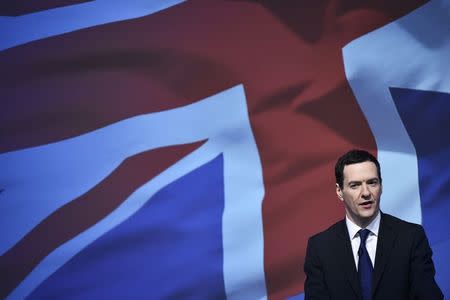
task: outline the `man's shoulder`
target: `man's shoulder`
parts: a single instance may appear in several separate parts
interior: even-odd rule
[[[330,226],[326,229],[311,236],[310,238],[310,242],[316,242],[318,243],[327,242],[336,237],[340,236],[347,237],[348,233],[345,221],[345,219],[343,219]],[[408,231],[410,232],[423,231],[423,227],[421,225],[409,222],[389,214],[381,213],[381,220],[382,226],[390,227],[392,230],[403,232]]]
[[[348,234],[346,231],[345,219],[344,219],[335,223],[326,229],[318,233],[317,233],[310,237],[310,241],[312,242],[316,242],[329,241],[329,240],[334,238],[339,235],[343,235],[347,233]]]
[[[381,213],[381,221],[385,226],[390,227],[396,230],[405,231],[412,231],[423,230],[422,226],[418,224],[409,222],[401,219],[392,215],[385,213]],[[328,240],[337,236],[342,235],[348,234],[347,228],[346,226],[345,219],[343,219],[333,224],[326,229],[322,231],[317,233],[310,237],[310,240],[315,241],[319,241]]]
[[[416,230],[422,228],[422,226],[418,224],[409,222],[401,219],[392,215],[384,213],[382,213],[381,217],[382,215],[381,221],[382,223],[395,228],[408,230]]]
[[[421,225],[414,223],[409,222],[386,213],[381,213],[381,217],[382,221],[394,226],[401,226],[413,228],[416,227],[421,227]]]

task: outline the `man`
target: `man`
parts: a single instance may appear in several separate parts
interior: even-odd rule
[[[422,226],[403,221],[380,211],[380,197],[382,193],[382,180],[379,162],[369,152],[361,150],[352,150],[340,157],[335,165],[336,192],[345,209],[346,217],[326,230],[310,238],[308,242],[304,270],[306,274],[305,287],[305,300],[327,299],[348,300],[354,299],[393,300],[411,299],[424,300],[444,299],[442,293],[434,279],[435,271],[430,247]]]

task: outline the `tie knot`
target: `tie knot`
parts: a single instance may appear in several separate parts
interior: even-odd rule
[[[366,229],[361,229],[359,232],[359,234],[361,241],[362,244],[365,244],[368,236],[369,236],[370,232],[370,230]]]

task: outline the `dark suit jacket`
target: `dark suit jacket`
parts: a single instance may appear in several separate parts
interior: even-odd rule
[[[434,279],[435,271],[432,259],[432,252],[422,226],[406,222],[382,212],[381,216],[375,260],[372,295],[374,300],[388,300],[417,299],[425,300],[443,299],[442,293]],[[344,219],[322,232],[310,238],[308,242],[304,268],[306,274],[305,287],[305,300],[333,299],[344,300],[361,299],[361,294],[358,275],[355,264],[347,227]]]

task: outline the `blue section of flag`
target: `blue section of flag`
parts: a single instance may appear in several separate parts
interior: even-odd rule
[[[407,131],[415,147],[418,161],[419,181],[422,212],[422,223],[427,233],[432,248],[434,252],[434,260],[437,271],[436,278],[446,296],[450,296],[450,230],[450,174],[450,137],[450,94],[446,93],[398,88],[390,88],[394,101]]]
[[[223,274],[222,217],[224,206],[223,155],[220,156],[165,187],[152,197],[138,212],[87,247],[45,281],[30,295],[30,299],[64,299],[68,297],[82,299],[226,299]]]

